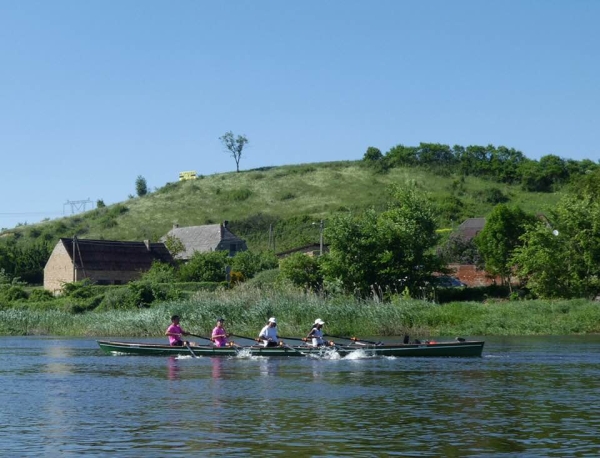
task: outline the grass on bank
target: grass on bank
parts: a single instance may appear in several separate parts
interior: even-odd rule
[[[438,208],[441,227],[455,227],[468,217],[487,215],[497,202],[488,200],[490,192],[495,190],[512,203],[520,205],[524,210],[535,213],[544,212],[560,198],[561,193],[529,193],[514,185],[507,185],[476,177],[464,177],[453,174],[442,176],[421,168],[398,167],[379,175],[359,161],[291,165],[212,175],[189,181],[169,183],[141,198],[132,198],[116,204],[68,217],[13,229],[25,240],[45,240],[54,244],[58,237],[71,237],[75,234],[82,238],[120,240],[157,240],[168,232],[174,223],[184,226],[210,224],[228,220],[234,233],[246,239],[251,250],[267,249],[269,242],[269,226],[274,229],[278,250],[284,250],[319,241],[318,227],[312,224],[340,212],[359,211],[373,206],[380,211],[385,208],[387,197],[386,189],[392,184],[414,184],[419,190],[428,193]]]
[[[162,303],[145,309],[98,311],[75,314],[57,310],[13,309],[0,310],[0,335],[19,335],[156,337],[163,336],[172,314],[181,314],[183,328],[199,335],[208,335],[219,315],[225,317],[227,330],[235,334],[255,336],[271,315],[277,317],[280,336],[305,336],[316,318],[326,321],[326,332],[337,335],[356,336],[399,336],[407,334],[414,338],[425,338],[439,336],[534,335],[558,335],[600,333],[600,303],[585,300],[543,301],[491,301],[486,303],[466,302],[454,302],[441,305],[417,300],[397,298],[388,303],[350,298],[325,298],[292,290],[270,292],[254,288],[241,288],[233,293],[200,291],[189,299]]]

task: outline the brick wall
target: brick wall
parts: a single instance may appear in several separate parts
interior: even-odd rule
[[[468,265],[452,264],[448,266],[453,272],[450,275],[456,278],[465,284],[470,287],[488,286],[494,284],[500,285],[501,281],[500,277],[493,277],[484,270],[477,269],[476,265]]]

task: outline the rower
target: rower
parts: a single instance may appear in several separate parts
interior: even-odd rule
[[[258,338],[263,341],[263,344],[265,347],[278,346],[279,342],[276,326],[277,326],[276,319],[275,317],[270,317],[268,322],[261,330],[259,334]]]

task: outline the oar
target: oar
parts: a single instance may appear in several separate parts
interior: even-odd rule
[[[187,348],[190,352],[193,358],[197,358],[197,357],[193,351],[188,343],[188,342],[183,341],[185,342],[184,343]]]
[[[196,337],[213,342],[213,340],[214,339],[203,336],[191,333],[188,333],[188,335]]]
[[[258,342],[259,340],[259,339],[251,337],[238,335],[234,334],[230,334],[230,336],[235,337],[236,337],[249,340]]]
[[[282,345],[281,346],[288,349],[298,353],[303,356],[307,356],[307,354],[295,348],[288,345],[281,341],[280,341]]]
[[[376,345],[380,342],[378,342],[367,340],[360,339],[356,337],[334,336],[336,335],[325,334],[327,335],[325,336],[336,338],[350,340],[356,342],[363,342],[375,345]]]
[[[307,338],[303,338],[285,337],[279,336],[280,339],[287,340],[292,340],[306,342],[307,340]]]

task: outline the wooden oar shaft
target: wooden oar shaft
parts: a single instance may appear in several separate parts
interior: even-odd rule
[[[238,335],[234,334],[229,334],[233,337],[236,337],[245,339],[254,341],[258,341],[258,339],[256,338],[245,336]]]
[[[190,346],[186,341],[185,344],[185,345],[190,352],[193,358],[196,358],[197,357],[193,351]]]
[[[214,339],[203,336],[191,333],[188,333],[188,335],[204,339],[212,342],[213,340]]]
[[[305,342],[307,338],[301,338],[289,337],[285,337],[279,336],[279,339],[288,340],[292,340]]]

